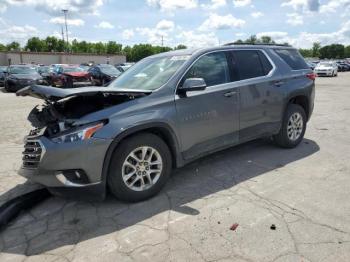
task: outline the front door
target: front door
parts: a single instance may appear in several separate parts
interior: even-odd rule
[[[186,78],[203,78],[207,85],[206,89],[202,91],[187,92],[185,97],[177,95],[175,99],[181,138],[182,150],[185,160],[195,158],[201,155],[233,144],[238,143],[239,119],[239,99],[238,88],[232,85],[231,80],[230,68],[228,62],[229,52],[220,51],[203,55],[191,66],[180,82],[180,87]]]

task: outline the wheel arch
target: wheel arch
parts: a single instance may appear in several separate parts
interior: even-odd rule
[[[310,103],[309,99],[306,95],[302,94],[299,94],[294,96],[290,98],[287,104],[287,105],[291,104],[295,104],[301,106],[304,110],[305,113],[307,117],[307,121],[309,120],[310,114]]]
[[[175,134],[169,125],[165,123],[152,123],[148,124],[144,124],[130,128],[124,131],[116,136],[111,144],[108,149],[104,159],[102,174],[102,181],[106,184],[110,163],[113,153],[116,149],[122,140],[126,139],[140,133],[151,133],[156,135],[160,137],[168,146],[172,156],[173,160],[173,167],[179,167],[183,165],[183,160],[180,153],[178,140]]]

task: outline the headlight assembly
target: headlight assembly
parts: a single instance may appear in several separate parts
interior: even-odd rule
[[[81,141],[89,139],[93,136],[96,131],[103,127],[104,123],[99,123],[97,124],[83,127],[74,131],[65,133],[51,139],[53,142],[58,143],[65,143]]]

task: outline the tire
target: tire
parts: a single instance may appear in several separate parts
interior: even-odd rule
[[[113,153],[109,167],[107,181],[108,186],[112,194],[121,200],[129,202],[135,202],[145,200],[157,194],[163,187],[167,181],[172,169],[172,157],[169,149],[163,140],[154,134],[146,133],[141,133],[122,141]],[[161,159],[162,165],[152,165],[150,161],[148,165],[149,169],[158,168],[162,171],[156,173],[150,174],[149,177],[153,176],[154,184],[149,183],[150,181],[145,174],[141,175],[136,174],[140,173],[141,167],[143,173],[148,171],[144,170],[145,166],[137,166],[137,161],[134,162],[135,158],[131,157],[130,155],[133,151],[137,150],[141,147],[147,147],[150,149],[147,153],[145,159],[149,157],[151,150],[150,148],[155,149],[158,154],[154,153],[151,157],[155,163],[157,159]],[[134,173],[125,183],[123,177],[126,178],[129,171],[129,174]],[[129,168],[129,165],[123,165],[127,162],[129,163],[134,161],[133,168]],[[144,184],[150,188],[141,189],[142,185],[141,180],[144,181]],[[141,186],[137,189],[129,188],[134,181],[134,188]]]
[[[306,129],[307,124],[305,111],[304,110],[300,105],[294,104],[289,104],[284,115],[282,125],[280,130],[278,134],[273,137],[276,144],[281,147],[286,148],[293,148],[300,144],[300,143],[303,139]],[[300,128],[296,131],[299,135],[294,137],[295,139],[291,138],[289,134],[291,134],[292,133],[288,132],[288,128],[290,128],[289,124],[292,116],[297,116],[298,114],[301,118],[302,128]]]

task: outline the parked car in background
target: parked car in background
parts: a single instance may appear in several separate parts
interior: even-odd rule
[[[290,47],[249,45],[241,46],[232,45],[194,50],[180,50],[160,54],[143,59],[117,78],[107,87],[95,87],[72,89],[57,89],[48,87],[34,86],[18,91],[17,96],[31,96],[45,100],[44,106],[40,109],[34,108],[28,118],[34,128],[26,139],[22,166],[19,173],[28,179],[44,185],[55,195],[80,198],[104,198],[108,187],[112,193],[120,199],[128,201],[140,201],[153,196],[159,192],[165,184],[173,168],[180,167],[205,155],[258,138],[272,136],[276,144],[285,148],[293,148],[300,144],[303,139],[307,124],[313,112],[315,92],[315,76],[298,51]]]
[[[38,73],[41,75],[46,85],[51,85],[51,76],[53,73],[53,68],[49,66],[41,66],[37,68]]]
[[[338,71],[343,72],[350,71],[350,65],[344,62],[338,62],[337,61]]]
[[[0,66],[0,86],[4,86],[4,83],[7,71],[7,66]]]
[[[333,77],[338,75],[338,66],[336,62],[328,61],[321,61],[315,68],[314,72],[319,76],[329,76]]]
[[[92,79],[90,74],[78,65],[60,65],[55,67],[54,72],[51,77],[51,82],[52,86],[56,87],[69,88],[78,87],[89,86],[93,85]]]
[[[136,63],[123,63],[119,64],[116,64],[115,66],[120,72],[124,72],[126,71],[134,65]]]
[[[36,68],[30,65],[12,65],[7,68],[7,71],[4,83],[4,87],[7,92],[15,92],[27,86],[33,85],[36,84],[44,84],[44,80],[43,79],[37,71]]]
[[[307,62],[307,66],[308,65],[310,69],[314,70],[316,66],[316,64],[312,62]]]
[[[121,75],[121,72],[113,66],[108,64],[99,64],[92,67],[88,71],[92,78],[94,85],[99,86],[103,86],[109,83],[115,79],[120,75]]]

